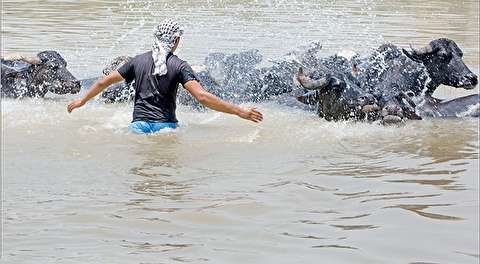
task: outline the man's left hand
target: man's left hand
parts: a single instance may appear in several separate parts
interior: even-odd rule
[[[263,116],[261,112],[257,111],[255,107],[251,107],[253,108],[246,108],[242,109],[238,116],[244,119],[252,121],[256,123],[260,122],[263,120]]]

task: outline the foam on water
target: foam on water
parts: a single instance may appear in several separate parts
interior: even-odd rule
[[[204,129],[212,130],[213,135],[206,135],[220,141],[225,136],[224,140],[228,142],[234,141],[251,143],[255,141],[268,142],[281,142],[295,147],[300,144],[337,142],[353,140],[359,142],[372,142],[380,140],[394,140],[401,137],[414,137],[422,127],[429,128],[429,122],[410,121],[398,126],[384,126],[377,123],[344,121],[340,122],[328,122],[319,118],[315,113],[276,104],[272,102],[257,105],[258,109],[263,112],[265,119],[261,124],[250,123],[233,116],[227,115],[212,111],[198,112],[187,107],[179,106],[177,113],[180,126],[177,132],[182,134],[197,133]],[[131,121],[132,110],[133,106],[129,104],[119,104],[111,105],[93,102],[86,105],[70,114],[65,111],[68,101],[64,100],[23,99],[21,100],[3,100],[2,116],[4,124],[2,130],[8,133],[15,130],[22,131],[23,129],[34,130],[32,133],[49,135],[52,130],[58,131],[62,129],[68,130],[75,129],[70,133],[97,134],[101,137],[119,137],[128,132],[128,125]],[[250,104],[246,104],[242,107],[252,106]]]

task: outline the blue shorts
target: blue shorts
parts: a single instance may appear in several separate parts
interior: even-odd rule
[[[130,124],[129,127],[132,132],[140,134],[149,134],[154,133],[166,128],[174,129],[178,127],[177,123],[163,122],[153,122],[139,121],[135,121]]]

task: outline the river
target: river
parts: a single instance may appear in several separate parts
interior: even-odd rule
[[[48,95],[45,99],[2,100],[2,192],[3,198],[2,261],[8,263],[384,263],[479,263],[479,119],[460,119],[411,121],[400,127],[388,127],[372,124],[323,121],[312,113],[268,102],[256,105],[264,115],[264,122],[256,124],[215,112],[196,112],[182,106],[178,108],[179,129],[150,136],[137,136],[127,132],[132,110],[131,104],[107,105],[93,102],[69,115],[65,105],[77,95],[59,96]],[[153,25],[166,17],[177,17],[187,28],[177,54],[192,64],[201,64],[208,52],[235,52],[257,48],[267,62],[311,41],[321,41],[325,57],[345,48],[365,53],[388,41],[403,46],[421,46],[436,38],[450,37],[463,49],[466,64],[479,75],[479,1],[465,1],[371,1],[258,0],[198,1],[67,0],[21,1],[4,0],[2,11],[2,55],[11,52],[31,54],[48,49],[57,50],[66,58],[73,73],[80,78],[96,76],[110,59],[119,55],[134,55],[149,49]],[[435,94],[441,99],[479,92],[442,87]]]

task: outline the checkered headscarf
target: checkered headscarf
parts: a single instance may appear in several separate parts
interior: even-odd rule
[[[167,69],[166,60],[167,56],[171,51],[174,45],[176,38],[183,36],[183,28],[175,20],[171,19],[166,19],[160,24],[154,27],[153,34],[154,38],[154,42],[152,46],[152,56],[154,61],[155,67],[153,75],[157,75],[161,76],[167,74]]]

